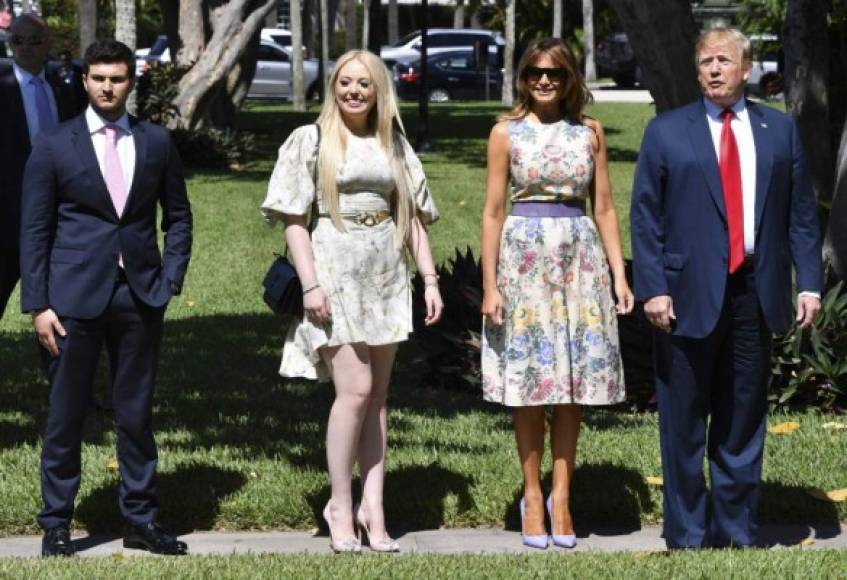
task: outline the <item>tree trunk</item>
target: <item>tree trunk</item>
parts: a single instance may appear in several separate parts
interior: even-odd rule
[[[304,43],[307,49],[309,58],[317,58],[320,52],[320,35],[319,4],[320,0],[303,0],[302,4],[303,10],[303,25]]]
[[[815,0],[789,0],[785,24],[784,44],[785,60],[785,95],[787,109],[797,121],[803,143],[805,147],[811,180],[817,199],[831,200],[834,175],[833,147],[829,113],[829,45],[826,3]]]
[[[399,38],[399,17],[397,0],[389,0],[388,9],[388,44],[394,45]]]
[[[465,12],[465,0],[457,0],[457,5],[455,9],[454,14],[453,29],[459,29],[464,28]]]
[[[328,64],[329,60],[330,32],[329,21],[329,9],[327,0],[319,0],[320,4],[320,8],[319,12],[320,18],[321,58],[323,66],[321,68],[323,74],[322,85],[324,94],[328,89],[329,68]]]
[[[594,11],[593,0],[582,0],[583,18],[583,45],[585,64],[585,80],[589,83],[597,80],[594,52],[595,43],[594,36],[594,32],[593,15]]]
[[[648,2],[637,0],[608,0],[615,11],[627,35],[640,67],[643,84],[650,90],[658,112],[669,110],[695,100],[702,96],[696,76],[694,61],[694,45],[698,31],[691,12],[690,2],[686,0],[652,0]]]
[[[89,45],[95,41],[96,37],[97,15],[97,0],[79,0],[78,16],[79,20],[80,50],[80,55],[84,55],[85,51]]]
[[[363,27],[361,48],[366,49],[370,42],[370,13],[372,0],[363,0]]]
[[[502,104],[509,107],[513,106],[514,82],[513,78],[514,68],[515,30],[515,4],[516,0],[506,0],[505,38],[504,57],[504,68],[502,90]]]
[[[181,0],[178,13],[163,6],[163,14],[166,20],[166,30],[176,29],[180,31],[180,45],[184,47],[192,45],[202,38],[209,38],[202,46],[202,51],[181,79],[179,85],[179,93],[174,102],[180,115],[171,122],[171,127],[178,126],[190,129],[210,123],[226,127],[233,125],[234,115],[246,95],[254,73],[260,32],[267,14],[276,7],[276,0],[232,0],[214,3],[214,8],[209,8],[210,2],[199,0]],[[195,22],[198,13],[209,24],[210,35],[204,32],[204,28],[188,30],[182,22],[172,23],[167,22],[175,13],[180,20],[184,13]],[[169,4],[168,0],[160,0],[160,4]]]
[[[302,9],[301,8],[301,0],[290,0],[290,22],[292,38],[292,95],[293,107],[295,111],[301,112],[306,110],[305,100],[306,90],[304,82],[303,59]]]
[[[553,0],[553,27],[552,36],[555,38],[561,38],[562,36],[563,5],[563,0]]]
[[[180,41],[180,47],[174,62],[181,68],[187,68],[193,65],[200,57],[207,42],[206,27],[206,16],[204,2],[195,1],[179,2],[178,31]]]
[[[29,0],[21,0],[21,13],[26,13],[31,12],[31,4]]]
[[[828,223],[825,245],[825,255],[832,267],[837,277],[842,280],[847,280],[847,123],[843,123],[835,171],[835,185]]]
[[[116,0],[115,5],[115,39],[127,45],[134,53],[137,47],[136,34],[136,13],[135,0]],[[136,92],[134,89],[131,93],[127,102],[127,109],[132,115],[136,114]]]
[[[369,33],[367,43],[365,48],[379,56],[381,47],[385,39],[383,14],[380,0],[371,0],[368,14],[369,26]]]
[[[346,40],[345,47],[347,51],[355,49],[359,47],[358,42],[358,23],[357,4],[356,0],[345,0],[346,12],[345,22],[346,30]]]

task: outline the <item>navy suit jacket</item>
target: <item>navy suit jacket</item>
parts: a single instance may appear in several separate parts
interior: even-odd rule
[[[645,130],[636,170],[631,210],[631,227],[635,296],[640,302],[665,293],[672,297],[676,321],[673,334],[685,337],[702,338],[710,334],[717,323],[724,300],[729,249],[725,205],[717,160],[704,105],[701,101],[662,114],[653,119]],[[771,332],[782,333],[788,331],[793,319],[791,265],[795,265],[797,291],[822,292],[821,244],[816,202],[808,177],[801,140],[793,119],[784,113],[747,101],[756,152],[755,233],[755,271],[756,289],[766,325]]]
[[[15,76],[11,61],[0,63],[0,247],[17,248],[19,243],[19,234],[23,173],[26,162],[31,150],[31,146],[25,110],[18,82]],[[51,63],[45,66],[45,76],[51,88],[57,105],[60,122],[79,114],[82,108],[77,94],[82,87],[69,85],[60,78],[58,67]]]
[[[119,252],[123,259],[127,280],[135,296],[151,307],[164,307],[172,295],[172,287],[179,292],[189,262],[192,237],[192,216],[178,153],[167,129],[130,118],[136,153],[135,171],[124,214],[118,218],[99,167],[85,118],[83,114],[39,136],[25,169],[21,240],[22,311],[30,311],[50,307],[61,316],[85,319],[98,317],[108,305],[115,284]],[[157,204],[162,208],[161,226],[164,233],[164,253],[160,254],[156,232]]]

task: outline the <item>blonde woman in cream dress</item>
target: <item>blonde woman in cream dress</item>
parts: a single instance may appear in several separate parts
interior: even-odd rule
[[[366,51],[349,51],[338,59],[317,124],[298,127],[281,147],[262,210],[268,222],[285,221],[287,242],[303,287],[304,318],[290,328],[284,344],[280,375],[333,380],[336,396],[328,420],[326,446],[332,496],[322,512],[330,531],[331,547],[338,552],[356,552],[361,549],[355,527],[364,530],[372,551],[398,552],[399,544],[388,536],[383,510],[383,489],[386,442],[386,395],[397,347],[412,331],[411,287],[406,258],[408,249],[425,281],[426,325],[437,323],[443,308],[425,226],[439,218],[421,166],[404,135],[389,74],[378,57]],[[354,504],[351,487],[352,467],[358,462],[363,485],[361,502]],[[316,200],[319,218],[310,238],[307,228],[307,215]]]

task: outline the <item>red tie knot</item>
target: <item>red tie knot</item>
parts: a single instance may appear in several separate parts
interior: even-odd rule
[[[731,120],[735,117],[735,113],[731,109],[727,108],[722,111],[720,115],[724,121]]]

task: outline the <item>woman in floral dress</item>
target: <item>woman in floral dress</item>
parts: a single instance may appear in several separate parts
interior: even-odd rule
[[[488,148],[488,172],[482,230],[483,305],[484,325],[482,348],[483,399],[511,407],[524,482],[521,510],[524,544],[545,549],[549,543],[544,523],[545,502],[551,519],[554,544],[569,548],[576,544],[568,502],[581,418],[581,405],[610,405],[625,399],[616,315],[632,311],[633,297],[625,278],[619,231],[609,183],[605,139],[601,123],[582,114],[589,94],[571,52],[560,39],[544,39],[526,51],[518,66],[518,102],[513,111],[502,116],[491,132]],[[553,405],[550,434],[553,463],[553,488],[546,501],[540,485],[540,467],[544,450],[545,416],[543,405]],[[593,219],[584,213],[589,198]],[[507,197],[512,201],[511,211],[507,218]],[[511,178],[511,195],[506,192]]]
[[[281,147],[261,211],[269,222],[286,221],[286,238],[303,288],[304,318],[290,327],[284,346],[280,374],[287,377],[332,378],[336,394],[327,425],[327,456],[332,495],[322,514],[329,526],[331,546],[335,551],[355,552],[361,550],[354,526],[363,528],[373,551],[399,551],[399,545],[387,535],[383,511],[383,489],[386,442],[386,395],[397,346],[412,332],[411,290],[405,250],[409,249],[425,282],[426,325],[437,323],[443,307],[424,225],[438,218],[421,165],[404,136],[389,73],[378,57],[366,51],[349,51],[338,59],[317,124],[297,128]],[[358,462],[362,480],[362,501],[354,506],[351,488],[352,467]],[[310,239],[306,216],[317,199],[318,220]]]

